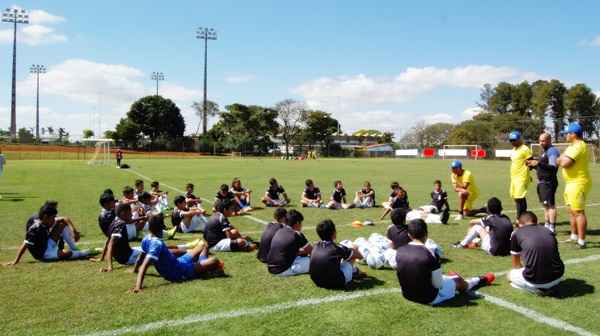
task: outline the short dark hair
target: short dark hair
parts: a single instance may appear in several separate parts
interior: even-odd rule
[[[497,198],[493,197],[488,200],[487,205],[487,212],[490,214],[500,215],[503,209],[502,210],[502,205],[501,201]]]
[[[151,187],[157,187],[159,186],[159,182],[158,181],[154,181],[151,183]]]
[[[434,183],[434,185],[440,185],[441,187],[442,183],[440,180],[435,180]]]
[[[325,219],[318,224],[316,228],[316,231],[320,239],[324,241],[331,241],[336,231],[336,229],[335,225],[332,220],[328,219]]]
[[[428,232],[427,229],[427,225],[425,221],[421,219],[412,219],[408,224],[408,232],[410,236],[414,239],[422,240],[426,237]]]
[[[314,183],[312,179],[306,179],[305,182],[305,186],[307,186],[307,187],[311,185],[314,185]]]
[[[106,207],[110,202],[115,201],[114,195],[106,193],[104,193],[100,196],[99,201],[99,202],[102,207]]]
[[[116,209],[116,214],[119,218],[125,211],[130,211],[131,213],[131,207],[129,204],[123,203],[119,203],[119,204]]]
[[[58,212],[56,208],[56,207],[46,204],[44,204],[40,209],[38,213],[39,220],[40,219],[42,219],[46,216],[56,216]]]
[[[133,193],[134,191],[134,189],[130,186],[125,186],[123,189],[123,195]]]
[[[192,188],[193,189],[194,188],[194,184],[190,183],[187,183],[186,186],[186,190],[188,188]]]
[[[217,212],[224,213],[224,211],[233,209],[235,204],[233,200],[229,199],[224,199],[222,200],[218,200],[215,204],[215,209]]]
[[[405,225],[406,221],[407,209],[403,208],[395,208],[391,213],[391,220],[394,225]]]
[[[104,190],[103,193],[103,194],[107,194],[114,195],[114,191],[113,193],[112,189],[108,188]]]
[[[226,184],[222,184],[220,187],[220,191],[222,192],[226,192],[229,191],[229,186]]]
[[[273,177],[272,176],[269,180],[269,184],[272,185],[277,184],[277,180]]]
[[[140,179],[137,179],[135,182],[135,186],[137,187],[144,184],[144,181]]]
[[[44,206],[50,206],[48,207],[58,208],[58,201],[54,200],[47,200],[44,204]]]
[[[180,203],[185,202],[186,198],[183,195],[179,195],[175,197],[174,202],[175,205],[182,204]]]
[[[395,181],[391,183],[390,186],[391,189],[395,189],[400,187],[399,183]]]
[[[162,235],[164,224],[164,217],[162,213],[152,216],[148,221],[148,230],[153,234],[158,237],[161,237]]]
[[[519,217],[519,223],[522,224],[538,224],[538,221],[537,217],[534,212],[528,211],[524,211]]]
[[[273,217],[275,220],[279,221],[283,219],[286,219],[287,214],[287,210],[285,208],[281,207],[275,209]]]
[[[287,217],[286,215],[287,221],[287,225],[292,226],[301,223],[304,219],[303,215],[298,211],[294,209],[287,211]]]
[[[335,180],[333,185],[335,186],[333,187],[337,187],[337,185],[342,183],[342,181],[340,180]]]
[[[139,197],[138,200],[143,202],[144,201],[149,200],[153,197],[152,196],[149,192],[144,191]]]

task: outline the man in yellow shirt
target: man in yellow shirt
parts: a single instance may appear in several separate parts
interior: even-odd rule
[[[473,204],[479,195],[479,191],[476,184],[472,173],[468,170],[463,169],[461,160],[454,160],[451,164],[451,179],[454,190],[458,193],[459,203],[459,214],[453,219],[458,220],[462,220],[464,216],[474,216],[480,213],[485,213],[487,209],[485,208],[477,209],[473,209]]]
[[[578,248],[585,248],[586,244],[585,240],[586,236],[587,220],[585,213],[585,205],[586,197],[591,189],[592,182],[589,170],[589,158],[586,144],[583,140],[583,130],[581,126],[578,122],[573,122],[568,125],[566,132],[566,139],[570,144],[559,159],[559,165],[562,169],[562,174],[565,181],[564,199],[566,204],[569,208],[571,232],[570,241],[577,241]]]
[[[530,148],[523,143],[522,136],[519,131],[512,131],[509,135],[509,141],[513,147],[511,155],[511,162],[510,173],[511,177],[510,184],[510,197],[515,201],[517,216],[517,220],[527,209],[527,205],[526,196],[528,187],[531,180],[529,172],[530,168],[527,166],[527,162],[532,159],[532,152]]]

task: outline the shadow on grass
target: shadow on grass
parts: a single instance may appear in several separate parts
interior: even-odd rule
[[[384,281],[380,280],[379,279],[372,276],[366,276],[366,277],[358,279],[354,279],[351,284],[346,290],[347,291],[362,290],[366,290],[371,289],[375,287],[384,285],[385,283]]]
[[[600,229],[589,229],[586,231],[586,235],[590,235],[595,236],[600,235]]]
[[[558,299],[562,299],[576,297],[580,297],[585,295],[595,293],[595,286],[588,284],[585,280],[577,279],[566,279],[559,284],[553,291],[549,296],[550,297]]]
[[[466,292],[462,293],[456,295],[453,299],[446,301],[441,304],[435,306],[435,307],[446,308],[458,308],[470,306],[475,306],[479,304],[475,301],[481,298],[481,297],[473,293]]]

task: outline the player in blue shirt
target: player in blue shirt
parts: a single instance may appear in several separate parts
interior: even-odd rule
[[[205,242],[199,243],[196,247],[179,256],[175,255],[167,246],[161,238],[164,221],[162,214],[150,218],[149,227],[150,234],[145,237],[142,242],[142,254],[137,263],[135,270],[138,274],[135,286],[131,291],[135,293],[142,291],[144,277],[149,266],[153,264],[160,275],[165,279],[172,282],[179,282],[192,280],[212,275],[214,276],[223,274],[224,263],[216,258],[208,256],[208,248]]]

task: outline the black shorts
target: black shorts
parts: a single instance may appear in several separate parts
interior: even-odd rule
[[[558,186],[558,182],[539,182],[537,186],[537,191],[539,200],[543,205],[548,206],[555,206],[555,194]]]

